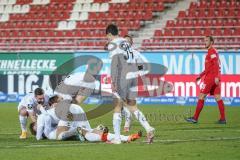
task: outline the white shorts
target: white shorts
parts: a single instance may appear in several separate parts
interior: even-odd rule
[[[50,140],[56,140],[57,138],[56,134],[57,135],[56,133],[57,129],[53,129],[55,130],[52,130],[49,134],[47,138]]]

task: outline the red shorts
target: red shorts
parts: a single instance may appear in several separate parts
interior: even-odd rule
[[[221,87],[220,82],[217,86],[214,81],[204,81],[204,82],[200,90],[200,93],[214,95],[219,94],[221,93],[221,89],[220,85]]]

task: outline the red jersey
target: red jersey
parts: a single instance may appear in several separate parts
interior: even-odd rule
[[[201,79],[204,75],[205,76],[204,80],[214,80],[217,76],[220,80],[220,63],[219,56],[215,48],[212,47],[208,49],[208,52],[205,59],[205,69],[200,75]]]

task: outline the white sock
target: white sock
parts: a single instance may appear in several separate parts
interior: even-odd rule
[[[59,139],[57,140],[66,140],[71,137],[75,135],[77,135],[77,129],[75,128],[76,129],[71,129],[67,131],[65,131],[59,134],[57,138]]]
[[[145,129],[148,133],[150,129],[151,130],[152,127],[150,126],[144,115],[140,110],[136,110],[134,113],[134,114],[136,118]]]
[[[92,142],[100,142],[101,140],[101,136],[100,135],[95,133],[87,132],[85,135],[85,139],[86,137],[87,141]]]
[[[25,116],[19,115],[19,120],[22,132],[25,131],[26,133],[27,129],[27,116]]]
[[[113,127],[115,135],[115,139],[118,140],[120,140],[120,136],[121,122],[122,118],[121,117],[121,113],[114,113],[113,116]]]
[[[107,138],[108,141],[110,141],[114,140],[115,136],[114,134],[110,133],[108,133]],[[120,136],[121,141],[126,142],[128,141],[129,136],[125,136],[121,135]]]
[[[124,127],[128,127],[129,129],[131,122],[131,113],[127,107],[123,107],[124,114],[125,118],[125,123]]]

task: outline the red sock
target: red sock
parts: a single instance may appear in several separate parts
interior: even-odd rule
[[[199,98],[197,105],[197,109],[196,107],[195,113],[193,117],[195,120],[198,120],[199,115],[204,105],[204,100],[200,99]]]
[[[220,120],[225,120],[225,113],[224,104],[222,100],[218,100],[220,101],[217,101],[219,110],[220,112]]]

